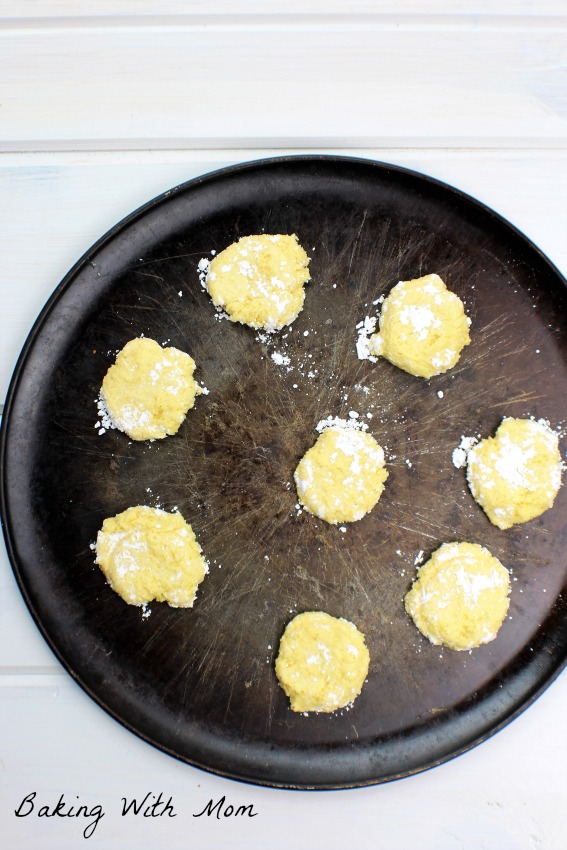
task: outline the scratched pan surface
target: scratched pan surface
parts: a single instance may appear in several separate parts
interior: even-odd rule
[[[93,247],[61,284],[32,331],[13,381],[3,427],[3,516],[10,555],[19,585],[38,626],[72,676],[113,716],[144,739],[183,760],[230,777],[281,787],[330,788],[382,782],[435,765],[482,741],[528,705],[562,668],[566,657],[567,486],[550,512],[518,529],[502,532],[491,525],[467,492],[464,471],[453,467],[451,455],[463,434],[492,434],[503,415],[546,417],[555,425],[567,419],[567,316],[565,282],[537,249],[498,216],[455,190],[414,173],[381,164],[339,158],[297,157],[236,167],[181,186],[130,216]],[[192,611],[153,604],[148,618],[115,595],[105,583],[90,547],[104,518],[136,504],[178,508],[193,527],[211,566]],[[444,652],[421,637],[405,614],[402,601],[415,573],[414,560],[452,539],[485,544],[513,573],[510,615],[494,642],[471,653]],[[261,232],[295,232],[313,259],[304,310],[290,330],[262,342],[253,330],[218,319],[196,273],[198,261],[243,235]],[[428,382],[409,376],[383,361],[374,364],[356,359],[356,325],[395,281],[436,271],[463,300],[472,319],[472,342],[453,371]],[[198,365],[197,376],[211,393],[200,397],[177,435],[155,443],[133,443],[117,430],[98,435],[95,400],[104,374],[125,341],[142,334],[191,352]],[[349,618],[365,633],[371,657],[368,681],[352,709],[331,715],[294,715],[274,675],[278,639],[293,613],[314,609]],[[345,417],[356,410],[387,452],[389,477],[383,497],[371,514],[344,532],[296,509],[292,471],[316,437],[315,424],[328,415]],[[273,353],[289,356],[289,365],[277,365]]]

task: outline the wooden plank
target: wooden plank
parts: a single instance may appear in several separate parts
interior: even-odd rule
[[[516,0],[513,4],[506,0],[429,0],[426,10],[421,0],[397,0],[394,7],[390,0],[351,0],[347,4],[342,0],[272,0],[268,3],[263,0],[242,0],[238,5],[238,15],[284,15],[339,14],[346,18],[362,14],[391,14],[393,10],[398,16],[419,15],[426,11],[429,16],[453,14],[463,16],[497,15],[527,15],[536,17],[546,15],[560,15],[565,13],[564,0]],[[0,0],[0,17],[14,18],[73,17],[128,15],[138,16],[151,15],[161,16],[176,15],[233,15],[235,11],[234,3],[229,0],[142,0],[122,0],[119,4],[112,0],[97,0],[96,4],[86,3],[82,0]]]
[[[275,147],[550,147],[567,147],[566,68],[567,26],[534,27],[532,31],[470,28],[460,31],[385,27],[376,23],[361,27],[312,30],[294,26],[242,29],[197,27],[98,27],[70,29],[6,29],[0,33],[0,85],[2,89],[2,151],[37,150]]]

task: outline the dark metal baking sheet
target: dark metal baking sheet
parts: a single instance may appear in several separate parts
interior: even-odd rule
[[[436,765],[485,739],[527,706],[561,669],[566,658],[567,488],[563,487],[552,510],[522,527],[503,532],[491,526],[466,489],[464,472],[453,467],[451,455],[463,434],[492,433],[503,415],[544,417],[554,424],[567,421],[567,288],[561,275],[525,237],[489,209],[444,184],[394,166],[347,158],[299,156],[242,165],[194,180],[161,196],[127,218],[96,244],[60,284],[29,336],[10,389],[2,431],[2,515],[9,553],[19,586],[39,628],[68,671],[99,704],[140,737],[184,761],[230,777],[283,787],[334,788],[382,782]],[[132,505],[160,503],[166,510],[178,507],[194,529],[212,568],[191,611],[152,604],[149,618],[120,600],[105,583],[90,547],[104,518]],[[495,641],[469,654],[440,650],[421,637],[405,614],[402,601],[415,573],[414,560],[450,539],[485,544],[514,573],[510,614]],[[197,275],[198,260],[245,234],[295,232],[312,257],[305,308],[291,329],[262,342],[253,330],[218,319]],[[357,360],[355,326],[395,282],[431,272],[440,274],[465,303],[472,320],[472,342],[453,371],[429,381],[414,378],[383,362]],[[99,435],[95,402],[103,375],[126,340],[143,334],[189,351],[198,363],[197,378],[208,387],[176,436],[152,443],[134,443],[116,430]],[[370,431],[386,449],[390,475],[381,502],[366,518],[342,531],[297,510],[291,473],[316,436],[315,423],[327,416],[347,416],[350,409],[366,416]],[[367,684],[351,709],[331,715],[294,715],[276,681],[273,664],[279,638],[292,613],[314,609],[349,618],[365,633],[372,659]],[[291,370],[273,361],[273,352],[289,355]]]

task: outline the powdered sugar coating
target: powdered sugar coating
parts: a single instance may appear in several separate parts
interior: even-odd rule
[[[370,511],[380,499],[388,473],[384,467],[385,461],[383,449],[371,435],[356,427],[342,427],[333,426],[324,429],[315,444],[308,450],[299,463],[294,474],[299,500],[307,511],[332,524],[358,521]]]
[[[129,604],[142,606],[153,600],[166,602],[173,607],[192,607],[199,586],[209,568],[191,527],[178,512],[169,513],[160,509],[143,506],[136,506],[105,520],[96,540],[96,560],[111,587]]]
[[[331,712],[349,705],[360,693],[369,668],[369,654],[362,634],[353,623],[343,618],[337,618],[320,611],[310,611],[298,615],[287,625],[281,640],[275,667],[279,682],[290,700],[292,710],[298,712]]]
[[[494,640],[505,618],[509,606],[510,580],[508,571],[488,550],[478,544],[451,542],[442,545],[418,571],[417,577],[405,599],[406,610],[419,630],[435,645],[444,645],[459,651],[472,649]]]
[[[309,258],[299,243],[296,235],[278,234],[262,234],[243,237],[222,251],[212,260],[201,259],[198,266],[200,275],[216,307],[225,311],[232,321],[273,332],[281,329],[295,320],[303,306],[305,295],[303,286],[309,279]]]
[[[559,435],[542,420],[524,419],[505,417],[494,436],[483,440],[469,450],[467,457],[467,479],[472,495],[481,506],[492,523],[503,530],[535,518],[551,508],[561,485],[562,474],[564,467],[559,450]]]
[[[172,347],[163,349],[156,341],[146,338],[138,338],[128,342],[118,354],[115,364],[109,368],[103,380],[98,403],[103,432],[109,427],[117,428],[135,440],[161,439],[177,432],[187,413],[193,406],[197,395],[204,391],[193,379],[195,363],[189,354]]]
[[[462,350],[470,341],[469,333],[470,319],[465,315],[462,302],[455,293],[449,291],[440,277],[434,273],[417,279],[399,282],[391,291],[383,303],[379,320],[379,331],[373,334],[377,319],[367,316],[358,326],[357,353],[359,358],[372,360],[383,357],[405,371],[420,377],[429,378],[447,371],[457,363]]]

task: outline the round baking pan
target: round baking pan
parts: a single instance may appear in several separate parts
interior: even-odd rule
[[[32,616],[65,668],[105,710],[144,740],[189,763],[238,780],[292,788],[338,788],[382,782],[417,772],[457,755],[491,735],[531,703],[561,669],[566,660],[567,488],[561,490],[553,508],[532,522],[503,532],[491,525],[468,491],[464,471],[453,466],[452,452],[463,436],[492,434],[503,416],[541,416],[555,426],[567,420],[567,288],[562,276],[531,242],[498,215],[459,191],[421,175],[386,164],[340,157],[296,156],[239,165],[193,180],[155,199],[116,226],[83,257],[60,284],[34,326],[14,374],[2,424],[2,517],[12,567]],[[126,604],[109,588],[94,561],[93,542],[105,518],[139,503],[179,510],[192,526],[211,567],[192,610],[152,603],[148,612]],[[484,544],[513,574],[510,613],[495,641],[471,652],[455,652],[428,644],[406,615],[402,601],[422,560],[441,544],[455,539]],[[384,362],[357,359],[357,325],[397,281],[435,272],[460,296],[472,321],[471,341],[454,370],[425,382]],[[304,310],[289,329],[265,335],[221,317],[200,282],[198,264],[242,236],[259,233],[295,233],[311,258]],[[185,350],[197,361],[196,378],[207,387],[176,435],[160,441],[135,443],[116,430],[101,432],[96,403],[103,375],[127,340],[143,335]],[[320,610],[352,620],[365,635],[371,659],[367,683],[351,708],[330,714],[294,714],[275,676],[274,661],[283,628],[296,612]],[[385,449],[389,476],[383,496],[371,514],[342,530],[298,509],[292,471],[316,438],[316,423],[329,416],[347,418],[352,410]]]

